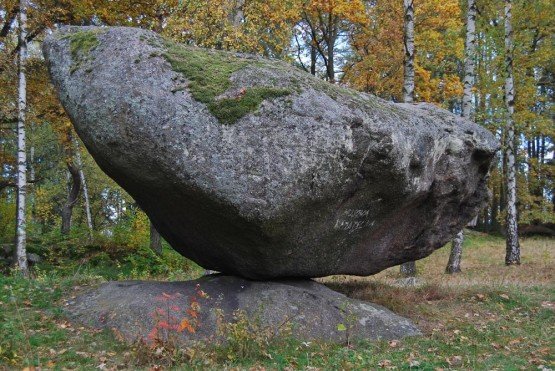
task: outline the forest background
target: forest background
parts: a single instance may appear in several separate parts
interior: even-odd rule
[[[253,53],[286,60],[323,79],[395,101],[402,101],[403,73],[403,5],[401,1],[325,0],[257,0],[81,1],[38,0],[30,2],[28,13],[28,42],[27,79],[28,83],[27,138],[29,183],[28,232],[30,240],[42,244],[93,234],[115,238],[121,243],[134,245],[149,237],[148,219],[125,192],[101,172],[79,141],[49,82],[46,66],[40,52],[40,42],[60,24],[133,26],[151,29],[173,39],[192,45]],[[526,231],[550,233],[555,223],[554,142],[554,104],[555,54],[553,40],[555,5],[549,0],[520,1],[513,3],[515,107],[517,162],[518,221]],[[462,112],[466,2],[455,0],[421,0],[415,2],[415,100],[434,103],[457,114]],[[0,6],[0,200],[0,242],[13,243],[15,229],[17,160],[16,142],[17,102],[18,2],[6,0]],[[504,101],[504,0],[478,0],[476,21],[475,84],[472,95],[472,116],[476,122],[492,131],[505,146],[507,111]],[[489,205],[479,215],[475,229],[495,233],[502,233],[506,201],[506,155],[501,151],[491,171],[490,186],[493,196]]]

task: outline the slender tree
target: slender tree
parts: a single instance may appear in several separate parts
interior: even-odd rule
[[[67,134],[66,149],[67,154],[66,163],[68,174],[68,181],[71,181],[71,185],[68,188],[68,196],[66,202],[62,207],[61,214],[62,219],[61,230],[61,235],[68,235],[70,231],[71,227],[72,216],[73,208],[76,204],[81,187],[81,180],[79,168],[73,161],[73,136],[70,130]]]
[[[404,49],[405,53],[404,60],[404,73],[403,96],[404,103],[412,103],[414,100],[415,80],[414,63],[415,54],[414,35],[414,11],[413,0],[404,0]]]
[[[334,84],[337,80],[337,63],[341,53],[339,46],[341,42],[341,35],[344,30],[348,32],[355,25],[360,25],[366,22],[364,1],[357,0],[321,1],[311,0],[302,2],[300,16],[300,20],[297,26],[297,32],[301,32],[306,45],[301,45],[297,38],[298,53],[302,47],[309,49],[311,61],[310,71],[314,76],[316,73],[316,64],[317,60],[322,60],[324,67],[326,80]],[[301,64],[305,70],[309,70],[301,60]]]
[[[477,9],[475,0],[468,0],[467,18],[466,27],[465,58],[465,71],[462,104],[462,116],[471,120],[472,98],[472,91],[474,86],[475,76],[475,68],[474,64],[476,40],[476,27],[475,25]],[[452,274],[461,272],[462,247],[464,240],[464,231],[461,229],[453,240],[449,260],[446,269],[446,273]]]
[[[19,41],[20,47],[18,51],[18,77],[19,81],[18,88],[18,114],[17,137],[17,205],[16,228],[16,257],[19,270],[26,276],[28,276],[28,264],[26,250],[26,201],[27,179],[26,138],[25,124],[27,99],[26,94],[26,68],[27,46],[27,0],[20,0],[19,19]]]
[[[507,191],[506,242],[506,250],[505,265],[516,265],[520,264],[520,249],[518,237],[518,231],[516,201],[516,174],[517,168],[516,164],[515,143],[514,112],[515,96],[513,70],[513,41],[512,18],[512,0],[505,0],[505,71],[506,75],[505,86],[505,100],[507,111],[506,134],[506,148],[507,170],[506,178],[507,186]]]
[[[162,248],[161,237],[159,233],[151,222],[150,225],[150,247],[156,254],[161,255],[162,253]]]
[[[409,103],[414,102],[414,92],[415,88],[414,71],[414,58],[415,54],[414,37],[414,11],[413,0],[404,0],[404,48],[405,52],[404,61],[404,73],[403,96],[404,102]],[[407,277],[414,277],[416,274],[416,266],[414,261],[404,263],[400,267],[401,274]]]
[[[83,168],[83,164],[81,155],[79,142],[75,136],[72,136],[73,140],[72,139],[76,152],[76,159],[77,165],[79,169],[79,175],[83,190],[85,209],[87,224],[89,232],[89,238],[92,239],[93,235],[93,229],[92,216],[88,189],[86,179]]]

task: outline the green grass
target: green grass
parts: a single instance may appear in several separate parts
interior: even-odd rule
[[[553,281],[553,239],[527,239],[522,241],[523,266],[506,268],[502,263],[503,239],[470,233],[465,246],[462,274],[449,277],[442,274],[449,249],[443,249],[417,263],[424,283],[418,287],[400,287],[395,284],[398,269],[393,268],[370,278],[334,277],[322,280],[353,297],[380,303],[412,319],[423,330],[424,336],[391,342],[358,342],[350,344],[305,343],[289,339],[277,339],[265,344],[257,334],[246,335],[243,341],[264,344],[252,347],[241,357],[235,347],[214,347],[210,344],[186,349],[153,349],[135,344],[125,344],[113,333],[76,326],[68,322],[62,311],[64,304],[84,288],[112,278],[189,279],[201,275],[201,270],[176,256],[167,247],[160,261],[146,261],[148,253],[138,250],[125,253],[115,247],[93,249],[76,253],[62,263],[53,258],[40,266],[32,280],[26,280],[16,274],[0,276],[0,370],[27,367],[89,369],[104,365],[108,368],[139,369],[161,366],[178,368],[213,369],[235,368],[240,369],[306,369],[311,367],[323,369],[374,369],[381,368],[433,370],[437,369],[502,370],[536,369],[542,365],[552,369],[555,365],[553,308],[555,297]],[[155,266],[164,264],[172,266],[169,272]]]
[[[233,124],[249,113],[256,111],[264,100],[284,96],[290,94],[290,90],[270,87],[255,87],[245,88],[230,98],[217,98],[231,87],[230,79],[233,73],[245,68],[251,62],[226,52],[190,47],[167,41],[162,55],[170,64],[173,70],[183,74],[189,81],[188,89],[195,100],[207,105],[210,112],[223,124]]]

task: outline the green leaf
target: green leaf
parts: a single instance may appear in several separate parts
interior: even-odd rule
[[[346,331],[346,326],[344,324],[340,323],[339,325],[338,323],[337,330],[340,331]]]

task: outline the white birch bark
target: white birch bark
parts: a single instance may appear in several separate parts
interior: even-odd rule
[[[464,230],[460,230],[452,241],[451,251],[448,263],[445,272],[449,274],[462,272],[461,271],[462,247],[464,240]]]
[[[405,53],[404,62],[404,75],[403,98],[404,102],[411,103],[414,101],[414,91],[415,87],[414,74],[415,76],[414,67],[415,46],[414,43],[414,13],[413,0],[404,0],[404,49]]]
[[[477,11],[476,4],[476,0],[468,0],[465,49],[465,71],[462,104],[462,116],[471,120],[472,104],[472,93],[475,81],[475,58],[476,36],[476,17]]]
[[[26,40],[27,34],[26,25],[27,27],[27,0],[20,0],[19,25],[19,41],[20,45],[18,61],[18,114],[17,137],[17,204],[16,227],[16,257],[18,269],[26,276],[28,276],[28,264],[26,250],[26,202],[27,180],[26,138],[25,127],[27,98],[26,95],[26,68],[27,46]]]
[[[404,60],[404,73],[403,96],[404,103],[410,103],[414,102],[414,89],[415,91],[414,68],[415,47],[414,42],[414,11],[413,0],[404,0],[404,49],[405,53]],[[412,277],[416,276],[416,266],[414,261],[405,263],[400,266],[400,273],[406,277]]]
[[[477,10],[475,0],[468,0],[466,31],[465,54],[465,68],[464,85],[462,101],[462,116],[471,120],[472,106],[472,91],[474,87],[475,75],[475,67],[474,63],[476,39],[476,30],[475,23]],[[451,252],[448,264],[446,268],[446,273],[458,273],[462,271],[460,265],[462,258],[462,254],[464,238],[464,232],[462,229],[452,241],[452,245]],[[475,224],[476,217],[471,223]]]
[[[514,115],[514,99],[515,95],[514,88],[513,65],[513,45],[512,22],[512,0],[505,0],[505,67],[506,71],[505,92],[505,100],[507,108],[506,139],[506,147],[507,169],[506,179],[507,183],[507,212],[506,227],[507,231],[506,238],[506,250],[505,265],[511,265],[520,264],[520,249],[518,237],[518,232],[516,202],[516,167]]]
[[[81,151],[79,142],[74,135],[72,139],[75,147],[76,153],[76,159],[77,165],[79,169],[79,178],[80,176],[82,186],[84,199],[87,224],[89,232],[89,238],[91,238],[92,240],[93,234],[92,213],[91,212],[90,201],[87,183],[83,169],[83,164],[81,155]]]

